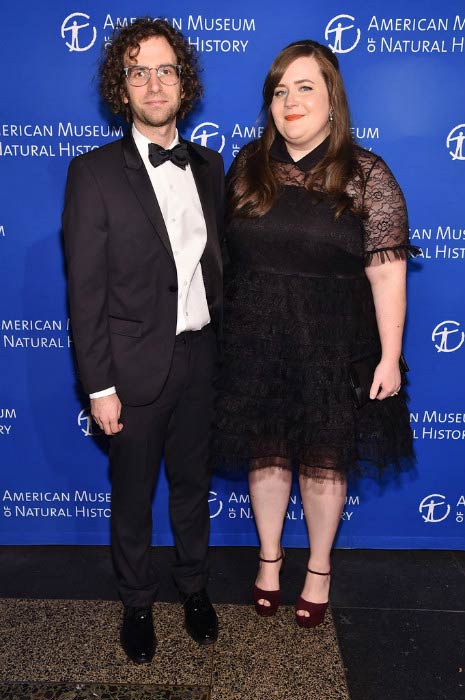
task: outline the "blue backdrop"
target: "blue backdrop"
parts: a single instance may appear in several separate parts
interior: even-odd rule
[[[261,85],[272,59],[283,46],[303,37],[329,44],[338,53],[351,105],[354,133],[360,144],[381,154],[394,171],[407,197],[412,242],[423,249],[423,256],[410,264],[408,320],[404,348],[410,365],[411,418],[418,460],[417,473],[382,486],[368,480],[351,484],[336,545],[343,547],[427,548],[465,548],[465,413],[464,390],[465,324],[465,237],[463,200],[465,192],[465,8],[460,0],[341,2],[296,0],[288,5],[272,0],[265,4],[236,0],[227,8],[213,0],[164,2],[63,0],[37,4],[30,1],[3,5],[2,16],[4,35],[0,46],[3,96],[0,111],[0,370],[0,543],[107,543],[109,538],[110,491],[104,438],[92,434],[87,401],[76,386],[72,354],[72,329],[68,322],[60,224],[66,170],[71,157],[122,136],[122,127],[99,102],[95,76],[102,43],[110,41],[113,27],[142,15],[167,17],[199,49],[206,92],[202,105],[181,129],[185,137],[221,151],[228,167],[240,147],[260,133]],[[230,482],[214,478],[211,491],[212,544],[256,544],[256,538],[245,481]],[[286,522],[284,543],[291,546],[308,545],[299,497],[294,490]],[[171,544],[165,481],[162,476],[155,496],[154,543]]]

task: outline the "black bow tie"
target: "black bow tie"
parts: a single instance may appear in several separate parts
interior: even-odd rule
[[[165,149],[158,145],[159,144],[150,143],[148,148],[149,150],[149,159],[153,167],[157,167],[167,161],[170,161],[177,166],[185,170],[188,163],[188,152],[186,143],[179,143],[171,149]]]

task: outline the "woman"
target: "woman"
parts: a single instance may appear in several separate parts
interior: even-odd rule
[[[220,383],[213,452],[216,462],[228,469],[248,464],[250,495],[260,541],[259,568],[253,594],[258,615],[274,615],[279,603],[279,574],[284,555],[280,544],[294,467],[299,470],[299,483],[311,547],[304,587],[296,605],[296,622],[304,628],[321,624],[328,602],[330,579],[330,553],[345,501],[347,474],[375,465],[380,471],[389,465],[399,466],[412,457],[412,439],[399,366],[406,304],[405,299],[406,257],[416,251],[409,244],[405,200],[390,170],[379,157],[355,145],[351,137],[348,107],[336,56],[321,44],[306,39],[290,45],[276,57],[266,78],[263,91],[268,120],[262,137],[241,149],[229,174],[229,222],[225,239],[230,260],[226,274],[223,369]],[[349,384],[350,361],[380,351],[367,405],[355,408]]]

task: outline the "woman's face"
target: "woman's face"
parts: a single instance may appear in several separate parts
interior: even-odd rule
[[[275,87],[271,107],[271,112],[277,129],[284,139],[291,157],[296,161],[317,147],[330,133],[329,117],[330,106],[328,92],[318,64],[314,57],[300,57],[293,61],[282,76],[279,84]]]

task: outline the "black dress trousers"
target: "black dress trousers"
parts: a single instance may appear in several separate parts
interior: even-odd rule
[[[200,331],[185,332],[177,336],[170,371],[162,392],[153,403],[136,407],[123,405],[121,417],[122,431],[110,440],[110,460],[112,487],[112,505],[111,528],[113,558],[121,599],[125,605],[143,607],[151,605],[157,593],[157,575],[152,566],[150,553],[152,530],[152,500],[161,460],[164,455],[169,489],[169,509],[177,556],[173,572],[174,579],[181,593],[189,594],[203,588],[208,580],[207,555],[209,535],[209,515],[208,500],[210,477],[208,465],[210,432],[212,420],[214,396],[213,380],[217,361],[217,345],[215,332],[208,326]]]

